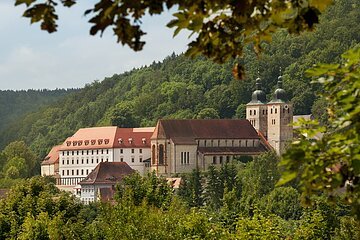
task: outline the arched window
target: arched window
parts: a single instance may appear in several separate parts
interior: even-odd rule
[[[254,110],[254,115],[256,115],[256,110]]]
[[[252,115],[252,110],[250,110],[250,115]]]
[[[159,165],[164,165],[164,146],[165,145],[161,144],[159,146]]]
[[[155,165],[155,160],[156,152],[156,148],[154,144],[152,147],[152,164]]]

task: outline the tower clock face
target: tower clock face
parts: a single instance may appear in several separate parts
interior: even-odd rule
[[[284,108],[287,109],[288,109],[288,105],[285,105]]]

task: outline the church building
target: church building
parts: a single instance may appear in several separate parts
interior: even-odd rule
[[[220,165],[230,161],[235,157],[242,156],[255,156],[271,149],[266,143],[265,139],[261,137],[249,121],[242,119],[222,119],[202,120],[192,119],[190,120],[159,120],[151,139],[151,164],[150,171],[154,171],[159,175],[172,175],[178,173],[190,172],[194,169],[197,168],[203,171],[207,170],[210,165]]]

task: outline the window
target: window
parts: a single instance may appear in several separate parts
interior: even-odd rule
[[[64,159],[63,161],[62,159],[62,165],[66,164],[65,163]]]
[[[67,159],[67,166],[69,163],[69,159]]]
[[[265,110],[263,108],[262,114],[265,115]]]
[[[69,151],[67,151],[67,156],[69,156]]]
[[[181,152],[181,165],[185,164],[184,163],[184,152]]]
[[[94,150],[91,150],[91,154],[93,155],[94,154]]]
[[[81,175],[84,175],[84,171],[85,170],[81,169]]]
[[[270,110],[271,114],[273,113],[273,109],[271,107],[271,112]]]
[[[229,163],[230,161],[230,156],[226,156],[226,163]]]
[[[77,150],[76,155],[79,155],[79,151],[78,152]]]
[[[131,149],[131,153],[134,153],[134,149]]]
[[[187,152],[187,164],[189,164],[189,152]]]
[[[82,159],[81,162],[81,164],[84,164],[84,159]]]
[[[134,157],[132,157],[131,160],[132,163],[134,163]]]
[[[101,154],[103,154],[103,148],[101,151]]]
[[[223,156],[220,156],[219,159],[219,163],[222,164],[223,162]]]
[[[101,162],[103,162],[103,158],[101,158]],[[98,158],[97,161],[98,163]]]
[[[142,157],[140,157],[139,160],[139,162],[142,162]]]
[[[204,145],[206,148],[207,144],[207,141],[205,139],[204,141]]]
[[[254,110],[254,115],[256,115],[256,110]]]
[[[77,159],[76,162],[76,164],[79,164],[79,159]]]
[[[99,163],[99,159],[97,157],[96,162],[97,163]]]
[[[72,159],[71,163],[74,164],[74,159]]]
[[[87,168],[86,171],[86,175],[88,175],[89,170]]]
[[[252,115],[252,110],[250,110],[250,115]]]
[[[153,145],[152,148],[152,163],[154,166],[155,162],[155,158],[156,154],[155,156],[156,152],[155,145]]]
[[[69,175],[69,170],[67,170],[67,175]]]
[[[163,165],[164,163],[164,157],[165,159],[164,152],[164,146],[165,145],[161,144],[159,146],[159,165]]]
[[[86,159],[86,164],[90,163],[89,162],[89,159]]]
[[[66,155],[65,154],[64,150],[62,153],[62,156]]]
[[[63,169],[62,171],[62,175],[64,176],[65,175],[65,171]]]
[[[79,175],[79,170],[77,168],[76,172],[76,175]]]
[[[92,165],[94,163],[94,159],[92,157],[91,161]]]
[[[120,158],[120,161],[123,162],[123,158]]]
[[[86,152],[87,156],[89,154],[89,150],[87,150]]]
[[[97,148],[96,153],[97,154],[99,154],[99,150]]]
[[[109,152],[108,148],[106,151],[106,154],[110,153]]]
[[[74,170],[72,170],[72,175],[74,175]]]
[[[139,149],[139,153],[141,154],[142,153],[142,149]]]
[[[275,108],[275,114],[277,114],[277,108]]]
[[[216,156],[213,156],[213,162],[211,163],[216,164]]]

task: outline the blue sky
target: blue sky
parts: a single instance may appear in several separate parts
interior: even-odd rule
[[[166,24],[172,17],[169,12],[160,16],[143,18],[143,30],[148,33],[144,38],[146,44],[142,52],[135,52],[127,47],[116,43],[116,39],[109,28],[102,37],[89,35],[90,24],[87,22],[89,18],[83,16],[84,11],[91,7],[91,1],[81,1],[70,9],[59,7],[58,11],[59,19],[57,32],[50,34],[41,30],[38,24],[30,25],[29,19],[21,17],[25,7],[14,7],[14,1],[6,1],[0,0],[0,7],[0,89],[46,89],[81,87],[95,80],[101,80],[116,73],[121,73],[136,67],[150,64],[154,61],[160,61],[173,52],[180,53],[185,51],[188,42],[187,33],[180,34],[172,38],[173,30],[167,28]]]

